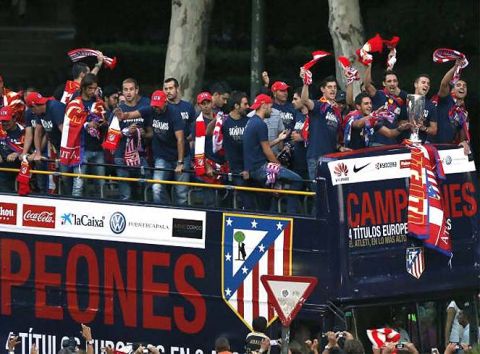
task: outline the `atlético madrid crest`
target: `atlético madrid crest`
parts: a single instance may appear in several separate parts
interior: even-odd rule
[[[268,305],[268,297],[260,279],[262,275],[291,275],[292,267],[292,240],[293,218],[285,218],[243,215],[225,213],[223,217],[222,258],[222,297],[227,304],[243,322],[246,326],[252,330],[251,325],[253,318],[260,316],[267,318],[269,324],[275,320],[276,316],[272,307]]]
[[[420,278],[425,269],[424,247],[411,247],[406,249],[406,266],[407,272],[413,276],[418,279]]]

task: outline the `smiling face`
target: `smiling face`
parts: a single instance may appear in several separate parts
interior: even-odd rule
[[[357,110],[361,111],[362,115],[365,116],[369,115],[372,111],[372,101],[370,97],[363,97],[361,102],[359,106],[358,103],[356,106]]]
[[[430,86],[430,79],[427,77],[420,76],[415,82],[414,84],[415,90],[415,94],[421,95],[424,96],[429,92]]]
[[[466,82],[462,80],[458,80],[454,85],[451,91],[454,96],[459,99],[463,99],[462,100],[466,97],[467,93],[467,84]]]
[[[398,89],[399,85],[399,82],[397,76],[394,74],[388,74],[387,76],[386,74],[385,80],[383,83],[384,86],[391,94],[395,94]]]

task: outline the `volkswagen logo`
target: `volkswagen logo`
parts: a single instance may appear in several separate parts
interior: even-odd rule
[[[110,218],[110,227],[113,233],[118,234],[122,233],[125,229],[126,225],[126,219],[125,217],[122,213],[118,212],[114,212]]]

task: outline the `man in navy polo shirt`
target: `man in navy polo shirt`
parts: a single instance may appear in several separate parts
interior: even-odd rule
[[[132,78],[126,78],[122,84],[122,91],[125,101],[120,103],[119,107],[122,112],[117,114],[122,132],[122,136],[117,148],[114,153],[114,161],[117,166],[147,167],[147,163],[144,152],[144,144],[145,134],[144,125],[145,121],[143,116],[131,117],[130,112],[138,111],[142,107],[149,107],[149,99],[139,95],[139,86],[137,81]],[[119,182],[120,199],[128,201],[131,197],[131,185],[127,182]],[[117,167],[117,177],[126,177],[139,176],[138,169],[128,169],[121,167]],[[149,173],[145,173],[142,177],[146,177]],[[139,192],[137,197],[141,198]],[[137,187],[142,187],[142,184]]]
[[[244,143],[243,148],[245,169],[250,175],[252,179],[263,184],[268,183],[273,183],[277,180],[288,182],[292,190],[300,190],[302,186],[302,180],[300,176],[292,171],[281,166],[271,149],[268,139],[268,129],[266,124],[263,120],[271,114],[273,102],[269,95],[261,94],[256,97],[254,102],[251,107],[256,113],[249,119],[244,131]],[[295,213],[299,205],[298,198],[293,196],[287,196],[287,211],[290,213]]]
[[[337,91],[337,84],[336,80],[332,75],[321,81],[320,88],[323,95],[319,100],[314,101],[309,98],[309,86],[304,84],[302,90],[301,99],[303,103],[309,111],[309,121],[307,155],[306,153],[309,175],[310,179],[315,179],[317,162],[320,156],[338,151],[341,147],[338,142],[338,135],[341,125],[342,119],[340,109],[336,104],[335,99]],[[303,72],[301,72],[300,76],[303,76]]]
[[[438,123],[438,133],[436,139],[436,143],[452,143],[457,142],[464,148],[465,154],[469,154],[470,150],[468,126],[468,112],[465,106],[465,99],[467,95],[467,83],[463,80],[459,80],[450,88],[450,83],[454,75],[455,69],[462,63],[457,61],[453,67],[446,73],[441,82],[440,88],[438,92],[439,99],[437,107]]]
[[[391,70],[385,71],[382,84],[384,88],[378,91],[372,83],[371,72],[371,64],[366,68],[364,83],[366,91],[372,99],[372,110],[376,110],[384,105],[391,112],[395,113],[395,118],[392,123],[385,119],[378,122],[375,126],[375,132],[370,141],[371,146],[396,144],[402,132],[408,130],[410,127],[407,122],[408,118],[406,107],[407,92],[399,88],[399,82],[397,74]]]

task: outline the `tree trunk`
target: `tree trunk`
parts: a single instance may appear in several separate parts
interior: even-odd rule
[[[187,100],[192,100],[194,96],[201,89],[204,72],[207,48],[208,32],[211,14],[215,0],[172,0],[172,11],[168,46],[165,65],[165,78],[172,77],[176,78],[179,82],[183,97]]]
[[[355,66],[360,72],[360,76],[363,78],[364,67],[356,61],[355,50],[363,46],[364,42],[364,33],[360,11],[359,0],[329,0],[329,29],[334,45],[335,59],[339,56],[346,56],[352,63],[356,63]],[[341,66],[336,60],[336,78],[343,89],[345,87],[345,83],[343,71]],[[354,84],[354,97],[360,90],[359,81]]]

